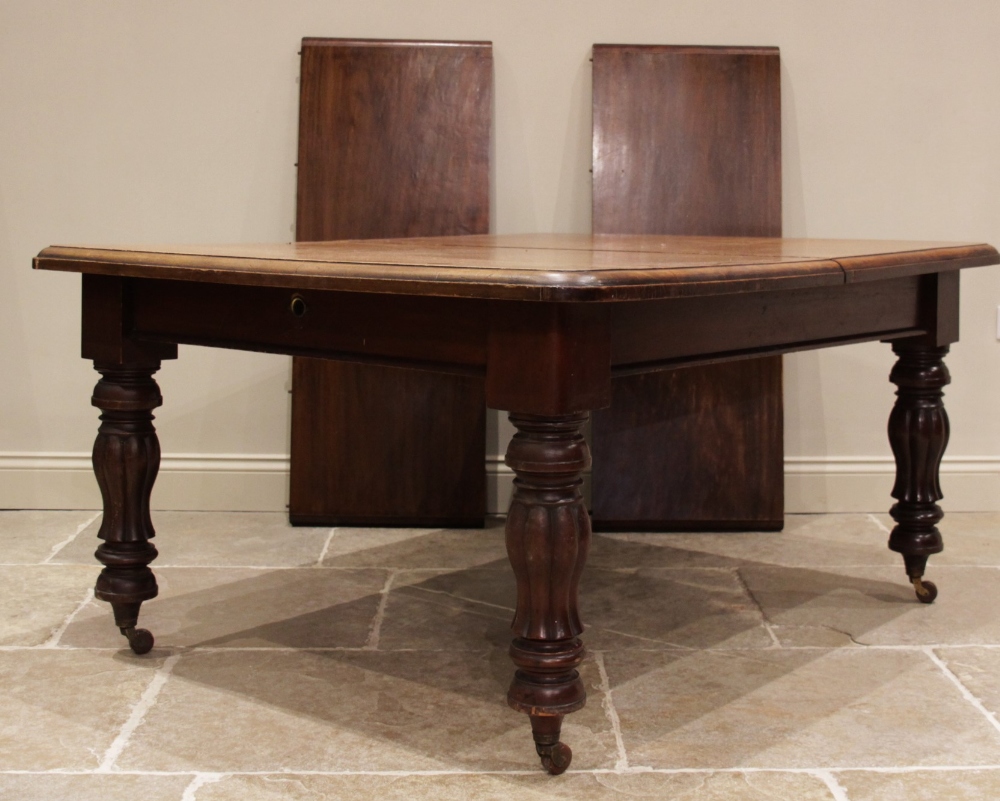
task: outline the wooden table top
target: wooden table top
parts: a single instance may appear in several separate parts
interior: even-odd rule
[[[745,292],[843,284],[1000,263],[998,251],[988,244],[863,240],[614,235],[528,234],[261,244],[124,247],[50,246],[34,259],[34,268],[95,274],[243,285],[497,299],[567,301],[612,301]]]

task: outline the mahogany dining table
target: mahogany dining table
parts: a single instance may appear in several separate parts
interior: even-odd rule
[[[506,522],[506,545],[518,588],[510,654],[516,669],[506,698],[510,706],[529,715],[537,753],[549,773],[561,773],[570,765],[571,749],[559,740],[562,718],[585,705],[586,693],[577,669],[584,655],[577,594],[592,530],[580,487],[591,457],[581,431],[590,411],[609,406],[613,376],[874,340],[889,342],[898,358],[889,377],[898,390],[887,428],[896,466],[889,548],[900,553],[919,600],[930,604],[938,590],[923,578],[928,556],[942,550],[939,467],[949,434],[941,390],[950,380],[943,358],[958,337],[959,270],[1000,262],[996,249],[984,244],[765,238],[538,234],[217,246],[122,247],[53,246],[39,253],[35,268],[82,273],[82,354],[101,374],[91,401],[102,413],[92,461],[104,501],[96,596],[111,603],[115,621],[136,654],[150,651],[153,635],[137,626],[140,603],[157,596],[149,502],[161,455],[151,412],[163,402],[153,375],[163,359],[176,358],[178,343],[293,354],[485,376],[487,406],[507,411],[516,430],[505,456],[517,478]]]

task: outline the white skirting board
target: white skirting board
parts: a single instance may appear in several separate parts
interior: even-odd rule
[[[891,457],[786,457],[784,464],[785,513],[887,512],[894,501],[890,496],[894,478],[895,466]],[[945,496],[942,505],[945,511],[1000,511],[1000,457],[945,457],[941,469],[942,490]],[[504,513],[510,500],[513,474],[502,462],[502,457],[488,464],[487,504],[491,513]],[[589,476],[585,476],[584,491],[589,498]]]
[[[279,454],[164,454],[152,498],[154,509],[233,511],[285,511],[288,500],[288,456]],[[893,501],[889,496],[893,481],[894,467],[891,457],[785,457],[785,508],[788,513],[886,512]],[[21,453],[0,453],[0,509],[100,509],[100,495],[87,453]],[[945,457],[941,472],[944,511],[1000,511],[1000,457],[954,457]],[[487,509],[490,514],[503,514],[509,504],[513,475],[498,456],[487,460]]]
[[[164,510],[253,511],[283,511],[287,508],[289,460],[286,454],[163,454],[151,501],[153,509]],[[101,509],[101,497],[88,453],[0,453],[0,508],[63,509]]]

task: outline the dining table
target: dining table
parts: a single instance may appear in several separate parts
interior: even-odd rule
[[[614,377],[875,340],[889,343],[897,358],[888,379],[897,387],[887,431],[896,466],[889,548],[901,554],[918,600],[930,604],[938,589],[924,577],[928,557],[942,550],[939,468],[949,435],[942,388],[951,380],[943,359],[958,338],[960,270],[1000,262],[1000,255],[988,244],[866,240],[625,235],[525,234],[208,246],[52,246],[37,255],[34,268],[82,273],[82,354],[101,374],[91,400],[101,414],[92,460],[103,501],[96,597],[110,603],[116,624],[137,654],[150,651],[154,637],[138,625],[140,605],[157,595],[150,499],[161,456],[152,413],[163,401],[153,373],[184,344],[281,353],[484,377],[488,407],[508,412],[516,431],[504,458],[516,477],[504,534],[517,589],[510,653],[515,669],[507,695],[509,706],[528,715],[541,765],[553,775],[567,770],[573,753],[559,738],[564,716],[583,707],[587,696],[577,668],[585,656],[577,591],[587,557],[591,526],[581,487],[591,457],[582,430],[591,411],[609,406]]]

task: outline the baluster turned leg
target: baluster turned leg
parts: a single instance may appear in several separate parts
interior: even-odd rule
[[[95,596],[111,603],[116,623],[136,654],[145,654],[152,648],[154,640],[151,632],[136,627],[141,603],[158,595],[156,579],[147,565],[158,555],[150,540],[154,535],[149,508],[150,494],[158,471],[160,452],[151,411],[163,403],[159,389],[152,375],[159,367],[123,367],[94,363],[102,377],[95,389],[91,403],[101,409],[101,423],[93,452],[93,465],[103,499],[103,518],[98,537],[103,540],[95,555],[104,567],[96,583]]]
[[[505,462],[515,471],[514,492],[506,525],[506,546],[517,581],[517,599],[510,655],[517,669],[508,692],[508,705],[529,715],[536,748],[544,767],[552,774],[560,774],[569,766],[573,752],[559,740],[563,716],[584,706],[587,694],[577,669],[584,657],[577,594],[590,540],[590,521],[581,495],[582,472],[590,463],[589,449],[580,432],[587,413],[551,417],[511,414],[510,419],[517,429],[508,449]]]
[[[893,342],[893,350],[899,358],[891,372],[890,379],[897,387],[897,399],[889,419],[888,433],[896,464],[896,477],[892,495],[897,501],[889,511],[896,524],[890,535],[889,548],[903,555],[906,570],[921,603],[932,603],[938,594],[936,586],[923,578],[928,557],[943,550],[942,537],[936,525],[944,515],[937,502],[943,498],[939,481],[939,467],[949,436],[949,423],[942,399],[944,386],[950,382],[950,375],[942,359],[950,348],[931,346],[910,340]]]

